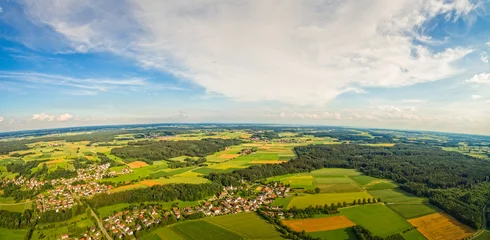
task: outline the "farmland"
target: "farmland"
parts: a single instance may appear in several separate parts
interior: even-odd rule
[[[404,230],[411,228],[411,225],[405,220],[387,207],[382,204],[374,204],[372,205],[368,205],[358,206],[346,208],[341,208],[340,211],[341,213],[356,224],[362,225],[368,229],[375,235],[383,237],[402,232]]]
[[[437,212],[437,210],[432,205],[428,204],[426,199],[417,197],[403,191],[396,189],[384,189],[386,190],[368,191],[371,195],[377,198],[381,198],[383,202],[386,202],[388,207],[406,219],[414,218],[417,217]]]
[[[214,224],[245,236],[248,239],[282,239],[279,233],[275,230],[273,226],[267,223],[262,219],[254,213],[247,213],[243,214],[238,214],[208,218],[205,220]]]
[[[323,206],[325,204],[334,204],[346,202],[351,204],[355,200],[366,198],[372,198],[372,196],[367,193],[363,192],[353,192],[349,193],[331,193],[312,195],[301,196],[293,198],[288,205],[288,208],[296,207],[297,208],[305,208],[309,206],[314,206],[319,205]]]
[[[189,221],[177,224],[170,227],[171,230],[180,235],[187,240],[214,240],[245,239],[243,237],[223,228],[219,227],[214,224],[201,220],[195,221]]]
[[[355,225],[353,222],[344,216],[332,216],[334,217],[317,218],[307,219],[291,220],[287,220],[283,221],[284,224],[294,230],[299,232],[303,231],[310,232],[315,232],[333,230],[347,228]]]
[[[346,240],[358,239],[354,232],[353,233],[352,228],[342,228],[344,229],[340,229],[327,231],[313,232],[309,233],[310,236],[319,238],[324,239]]]
[[[0,239],[7,240],[13,240],[24,239],[24,235],[26,234],[27,230],[15,230],[3,228],[0,228]]]
[[[433,213],[435,214],[428,215],[421,217],[408,220],[411,224],[417,228],[427,239],[432,240],[455,239],[463,239],[475,232],[474,230],[460,223],[451,217],[445,214],[439,213]]]

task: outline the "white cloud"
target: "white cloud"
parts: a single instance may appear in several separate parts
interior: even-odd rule
[[[485,52],[481,54],[481,58],[480,58],[483,63],[489,63],[489,59],[487,53]]]
[[[0,117],[0,123],[4,122],[4,117]]]
[[[438,52],[432,51],[428,45],[414,43],[415,39],[431,39],[424,32],[424,24],[438,16],[444,16],[447,21],[454,21],[469,14],[477,7],[468,0],[442,1],[438,0],[356,1],[333,0],[328,2],[320,1],[283,1],[279,4],[266,1],[248,1],[232,2],[223,0],[205,1],[158,1],[146,0],[123,3],[119,1],[82,1],[26,0],[28,14],[33,21],[47,25],[68,39],[71,48],[75,51],[108,51],[134,59],[144,67],[154,68],[167,72],[205,87],[209,92],[216,93],[241,101],[253,101],[270,100],[298,104],[322,104],[345,92],[354,91],[361,92],[363,87],[397,87],[447,78],[459,73],[463,70],[455,67],[455,63],[473,50],[464,48],[445,48]]]
[[[480,95],[473,95],[470,97],[474,100],[477,100],[482,98],[482,96]]]
[[[419,99],[405,99],[400,102],[407,103],[422,103],[426,101]]]
[[[341,114],[337,112],[333,112],[313,113],[301,113],[295,112],[289,113],[283,112],[279,114],[279,117],[283,118],[294,119],[330,119],[341,120]]]
[[[73,115],[66,113],[64,114],[63,114],[57,117],[56,120],[59,121],[65,121],[69,120],[73,118]]]
[[[73,115],[67,113],[59,115],[60,116],[45,114],[47,113],[41,113],[39,114],[33,114],[32,116],[32,120],[37,120],[42,121],[46,120],[51,121],[57,120],[55,121],[65,121],[69,120],[73,118]]]
[[[490,84],[490,73],[480,73],[482,74],[478,74],[474,75],[471,79],[464,81],[467,83],[484,84]]]
[[[490,46],[490,42],[485,43],[489,46]]]

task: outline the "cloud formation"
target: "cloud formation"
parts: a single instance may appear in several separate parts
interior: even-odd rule
[[[477,100],[482,98],[482,96],[480,95],[473,95],[470,97],[474,100]]]
[[[397,87],[449,78],[463,71],[453,65],[474,50],[457,47],[433,51],[429,45],[435,41],[425,33],[428,22],[442,15],[446,21],[455,21],[472,13],[478,6],[467,0],[442,1],[438,0],[358,1],[284,1],[280,4],[266,1],[247,1],[233,2],[222,0],[196,1],[76,1],[26,0],[27,14],[33,22],[47,25],[66,38],[67,44],[75,51],[83,52],[96,51],[107,51],[134,59],[143,67],[159,69],[204,87],[208,92],[220,94],[239,101],[277,101],[301,105],[325,103],[346,92],[361,92],[364,87]]]
[[[60,121],[65,121],[69,120],[73,118],[73,115],[67,113],[59,115],[60,116],[45,114],[47,113],[40,113],[38,114],[33,114],[32,116],[32,120],[45,121],[45,120],[50,121],[55,121],[53,120]]]
[[[4,117],[0,117],[0,123],[4,122]]]
[[[483,84],[490,84],[490,73],[480,73],[475,75],[470,79],[465,81],[466,83]]]
[[[489,63],[489,59],[487,53],[485,52],[481,54],[481,58],[480,58],[483,63]]]

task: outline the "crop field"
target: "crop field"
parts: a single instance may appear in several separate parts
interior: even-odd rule
[[[127,203],[119,203],[121,204],[117,204],[101,207],[102,208],[97,208],[97,212],[98,212],[100,217],[103,218],[112,215],[115,211],[119,211],[124,208],[129,206],[129,204]]]
[[[407,240],[426,240],[426,238],[416,229],[414,229],[409,231],[405,233],[403,233],[401,234],[404,239]]]
[[[41,239],[40,235],[44,235],[46,239],[61,239],[61,235],[64,234],[70,233],[70,227],[82,228],[86,229],[84,228],[90,227],[96,225],[88,218],[87,218],[86,214],[81,214],[74,217],[67,221],[53,223],[43,224],[37,225],[43,230],[34,230],[33,234],[31,239]]]
[[[332,216],[334,217],[318,218],[305,219],[291,220],[284,220],[283,223],[295,231],[301,232],[299,231],[313,232],[333,230],[345,228],[350,227],[356,225],[350,220],[344,216]]]
[[[279,164],[287,161],[281,160],[252,160],[254,161],[250,161],[249,164]]]
[[[136,161],[129,163],[126,165],[133,169],[137,168],[141,168],[143,167],[150,166],[145,162],[139,161]]]
[[[285,208],[288,206],[290,202],[293,198],[294,197],[287,197],[283,198],[277,198],[270,204],[273,206],[279,206]]]
[[[184,238],[173,231],[168,227],[161,227],[147,235],[146,235],[140,239],[145,240],[185,240]]]
[[[174,176],[167,178],[163,178],[151,180],[144,180],[139,183],[150,187],[156,185],[161,185],[179,183],[199,184],[208,182],[208,180],[204,178],[198,177],[184,177]]]
[[[273,177],[267,179],[267,181],[279,181],[285,184],[290,184],[291,188],[310,189],[319,188],[321,193],[339,193],[360,192],[364,191],[359,185],[348,177],[346,176],[355,176],[360,174],[352,169],[321,169],[307,173],[291,174]]]
[[[411,228],[411,225],[404,219],[384,205],[382,204],[373,204],[369,205],[356,206],[347,208],[340,208],[341,215],[342,214],[355,223],[363,226],[368,229],[374,234],[382,237],[386,237],[396,233],[400,233],[404,230]]]
[[[341,229],[327,231],[313,232],[307,233],[311,236],[317,238],[326,239],[343,240],[347,240],[358,239],[350,226],[349,228],[345,228]]]
[[[27,230],[16,230],[4,228],[0,228],[0,239],[5,240],[13,240],[24,239],[24,235],[26,234]]]
[[[204,220],[239,234],[245,236],[250,239],[282,239],[280,235],[276,230],[273,225],[269,224],[262,219],[254,213],[245,213],[241,214],[237,214],[229,215],[207,218]]]
[[[235,239],[233,240],[245,239],[237,234],[213,224],[206,221],[200,220],[195,221],[186,221],[182,223],[176,224],[171,226],[170,229],[176,233],[180,235],[187,240],[226,240]]]
[[[111,190],[108,192],[113,193],[124,191],[130,190],[132,189],[143,188],[147,187],[147,185],[138,183],[136,183],[132,184],[126,185],[111,189]]]
[[[409,219],[419,217],[437,212],[437,211],[432,205],[426,204],[388,204],[387,206],[394,211],[406,219]]]
[[[435,213],[433,214],[408,220],[411,224],[417,228],[427,239],[432,240],[450,240],[463,239],[471,235],[475,231],[469,227],[460,223],[451,217],[445,214],[439,213]]]
[[[369,191],[369,194],[377,198],[381,198],[381,201],[386,202],[388,207],[406,219],[418,217],[434,213],[438,211],[435,207],[429,204],[426,199],[418,197],[403,191],[399,189],[384,189],[386,190]]]
[[[486,240],[490,239],[490,231],[486,230],[487,231],[484,231],[479,235],[476,237],[472,239],[474,240]]]
[[[332,203],[337,204],[338,202],[343,203],[344,201],[348,203],[353,203],[351,201],[366,198],[372,198],[372,196],[365,192],[352,192],[350,193],[332,193],[320,194],[301,196],[293,198],[289,203],[288,208],[290,208],[294,206],[298,208],[305,208],[311,205],[314,206],[319,205],[323,206],[325,204],[330,204]]]
[[[22,202],[18,203],[0,203],[0,210],[5,210],[13,212],[24,212],[24,210],[31,209],[32,209],[32,202]]]
[[[398,187],[396,184],[389,180],[385,179],[380,179],[368,176],[362,175],[358,175],[360,176],[354,176],[350,177],[353,181],[362,186],[364,189],[369,190],[380,190],[397,188]]]

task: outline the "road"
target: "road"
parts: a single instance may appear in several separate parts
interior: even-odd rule
[[[98,216],[97,216],[90,206],[88,206],[89,211],[90,209],[91,214],[96,220],[99,227],[105,236],[107,240],[113,240],[113,239],[107,232]]]
[[[481,229],[480,229],[470,238],[473,239],[474,239],[480,235],[484,232],[485,232],[487,224],[486,210],[487,210],[488,205],[486,205],[483,209],[482,211],[483,215],[483,220],[482,224]]]

